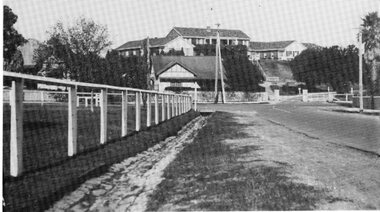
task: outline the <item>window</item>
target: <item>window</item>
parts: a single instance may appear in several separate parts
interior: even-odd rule
[[[191,41],[192,44],[195,45],[196,45],[196,38],[192,38]]]
[[[286,51],[286,56],[292,56],[292,51]]]
[[[217,40],[216,39],[212,39],[212,44],[216,45],[217,44]]]
[[[293,54],[295,56],[297,56],[299,53],[299,51],[294,51]]]

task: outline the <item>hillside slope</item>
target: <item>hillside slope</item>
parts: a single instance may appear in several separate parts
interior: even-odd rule
[[[266,77],[279,77],[280,81],[294,80],[293,79],[293,75],[288,61],[267,60],[260,60],[259,63]]]

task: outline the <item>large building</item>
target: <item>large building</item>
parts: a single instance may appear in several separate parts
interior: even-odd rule
[[[304,44],[293,40],[291,41],[287,41],[265,42],[250,42],[248,50],[248,55],[251,60],[269,59],[282,60],[291,60],[298,55],[303,51],[308,48],[311,44]]]
[[[168,34],[166,37],[176,37],[180,36],[190,43],[194,45],[201,44],[216,44],[217,38],[217,33],[218,29],[211,29],[210,27],[206,28],[192,28],[178,27],[174,27]],[[220,39],[222,44],[227,45],[237,45],[239,44],[249,46],[250,37],[241,30],[219,29],[219,33]]]
[[[153,55],[158,55],[162,53],[162,52],[167,53],[172,50],[179,51],[183,51],[185,56],[193,56],[194,54],[193,48],[199,44],[216,44],[217,36],[217,29],[205,28],[194,28],[174,27],[168,34],[166,37],[156,38],[149,38],[149,44],[150,50]],[[240,44],[245,45],[248,47],[250,38],[245,33],[240,30],[235,30],[219,29],[220,35],[221,43],[225,45],[236,45]],[[139,56],[144,54],[144,50],[148,39],[140,39],[142,40],[129,41],[117,48],[116,49],[121,55],[128,56],[136,55]]]
[[[153,55],[158,55],[162,52],[168,53],[171,50],[179,51],[183,51],[185,56],[193,56],[193,51],[194,45],[189,43],[181,37],[163,37],[161,38],[154,38],[138,40],[134,41],[130,41],[122,45],[116,49],[121,55],[126,56],[130,56],[135,55],[139,56],[144,54],[144,49],[148,40],[149,40],[149,44],[150,50]]]
[[[152,56],[151,78],[154,82],[154,88],[161,92],[165,90],[182,90],[198,88],[203,89],[213,88],[214,85],[216,65],[215,60],[216,60],[215,56]],[[225,73],[225,70],[223,66],[223,73]]]

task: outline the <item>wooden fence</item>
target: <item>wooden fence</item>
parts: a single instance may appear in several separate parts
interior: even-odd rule
[[[84,87],[100,89],[98,96],[100,108],[100,143],[103,144],[107,142],[107,95],[110,90],[114,91],[113,94],[118,91],[121,96],[122,109],[121,133],[121,137],[126,136],[128,127],[127,124],[127,115],[128,95],[135,95],[135,130],[140,132],[141,126],[141,114],[142,94],[145,94],[147,106],[147,127],[151,126],[151,104],[153,99],[154,105],[154,123],[159,125],[159,97],[161,97],[162,113],[161,122],[189,111],[192,107],[192,98],[188,95],[165,93],[148,90],[146,90],[106,85],[78,82],[37,76],[3,71],[4,77],[12,79],[12,87],[9,94],[9,101],[11,106],[10,151],[10,174],[15,177],[20,176],[23,171],[23,154],[22,150],[23,140],[23,124],[24,80],[28,80],[57,85],[63,85],[68,87],[68,91],[64,93],[68,94],[68,130],[67,153],[69,157],[74,156],[77,152],[77,134],[78,130],[77,123],[77,112],[78,96],[77,87]],[[44,101],[45,96],[40,94],[40,98]],[[96,96],[91,94],[90,98]]]

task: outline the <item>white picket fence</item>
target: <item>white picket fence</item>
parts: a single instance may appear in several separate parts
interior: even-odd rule
[[[147,127],[151,126],[151,104],[153,99],[154,105],[154,123],[159,125],[159,100],[161,100],[162,121],[178,116],[192,109],[192,96],[186,95],[157,92],[156,91],[131,88],[71,81],[37,76],[3,71],[4,78],[12,78],[12,87],[8,94],[8,97],[4,96],[5,101],[7,97],[11,106],[10,151],[10,174],[15,177],[20,176],[23,171],[23,154],[22,150],[23,140],[23,103],[27,101],[44,103],[52,101],[50,94],[58,92],[23,91],[24,81],[27,80],[58,85],[63,85],[68,87],[68,92],[59,92],[68,95],[68,149],[67,154],[71,157],[77,153],[77,134],[78,130],[77,121],[77,107],[81,98],[87,102],[89,98],[92,104],[94,99],[99,102],[100,108],[100,143],[103,144],[107,142],[107,108],[108,104],[107,99],[108,91],[112,90],[114,94],[120,92],[116,95],[121,95],[122,118],[121,119],[121,137],[126,136],[128,127],[127,124],[127,115],[128,95],[135,95],[135,130],[140,132],[141,126],[141,114],[142,94],[146,94],[147,114]],[[100,89],[100,93],[94,94],[83,93],[77,92],[77,87],[86,87],[96,89]],[[29,93],[30,95],[23,95]]]
[[[302,101],[305,102],[333,102],[348,103],[352,103],[352,101],[353,93],[338,94],[335,92],[326,92],[310,93],[309,94],[307,90],[303,90],[302,95]]]

